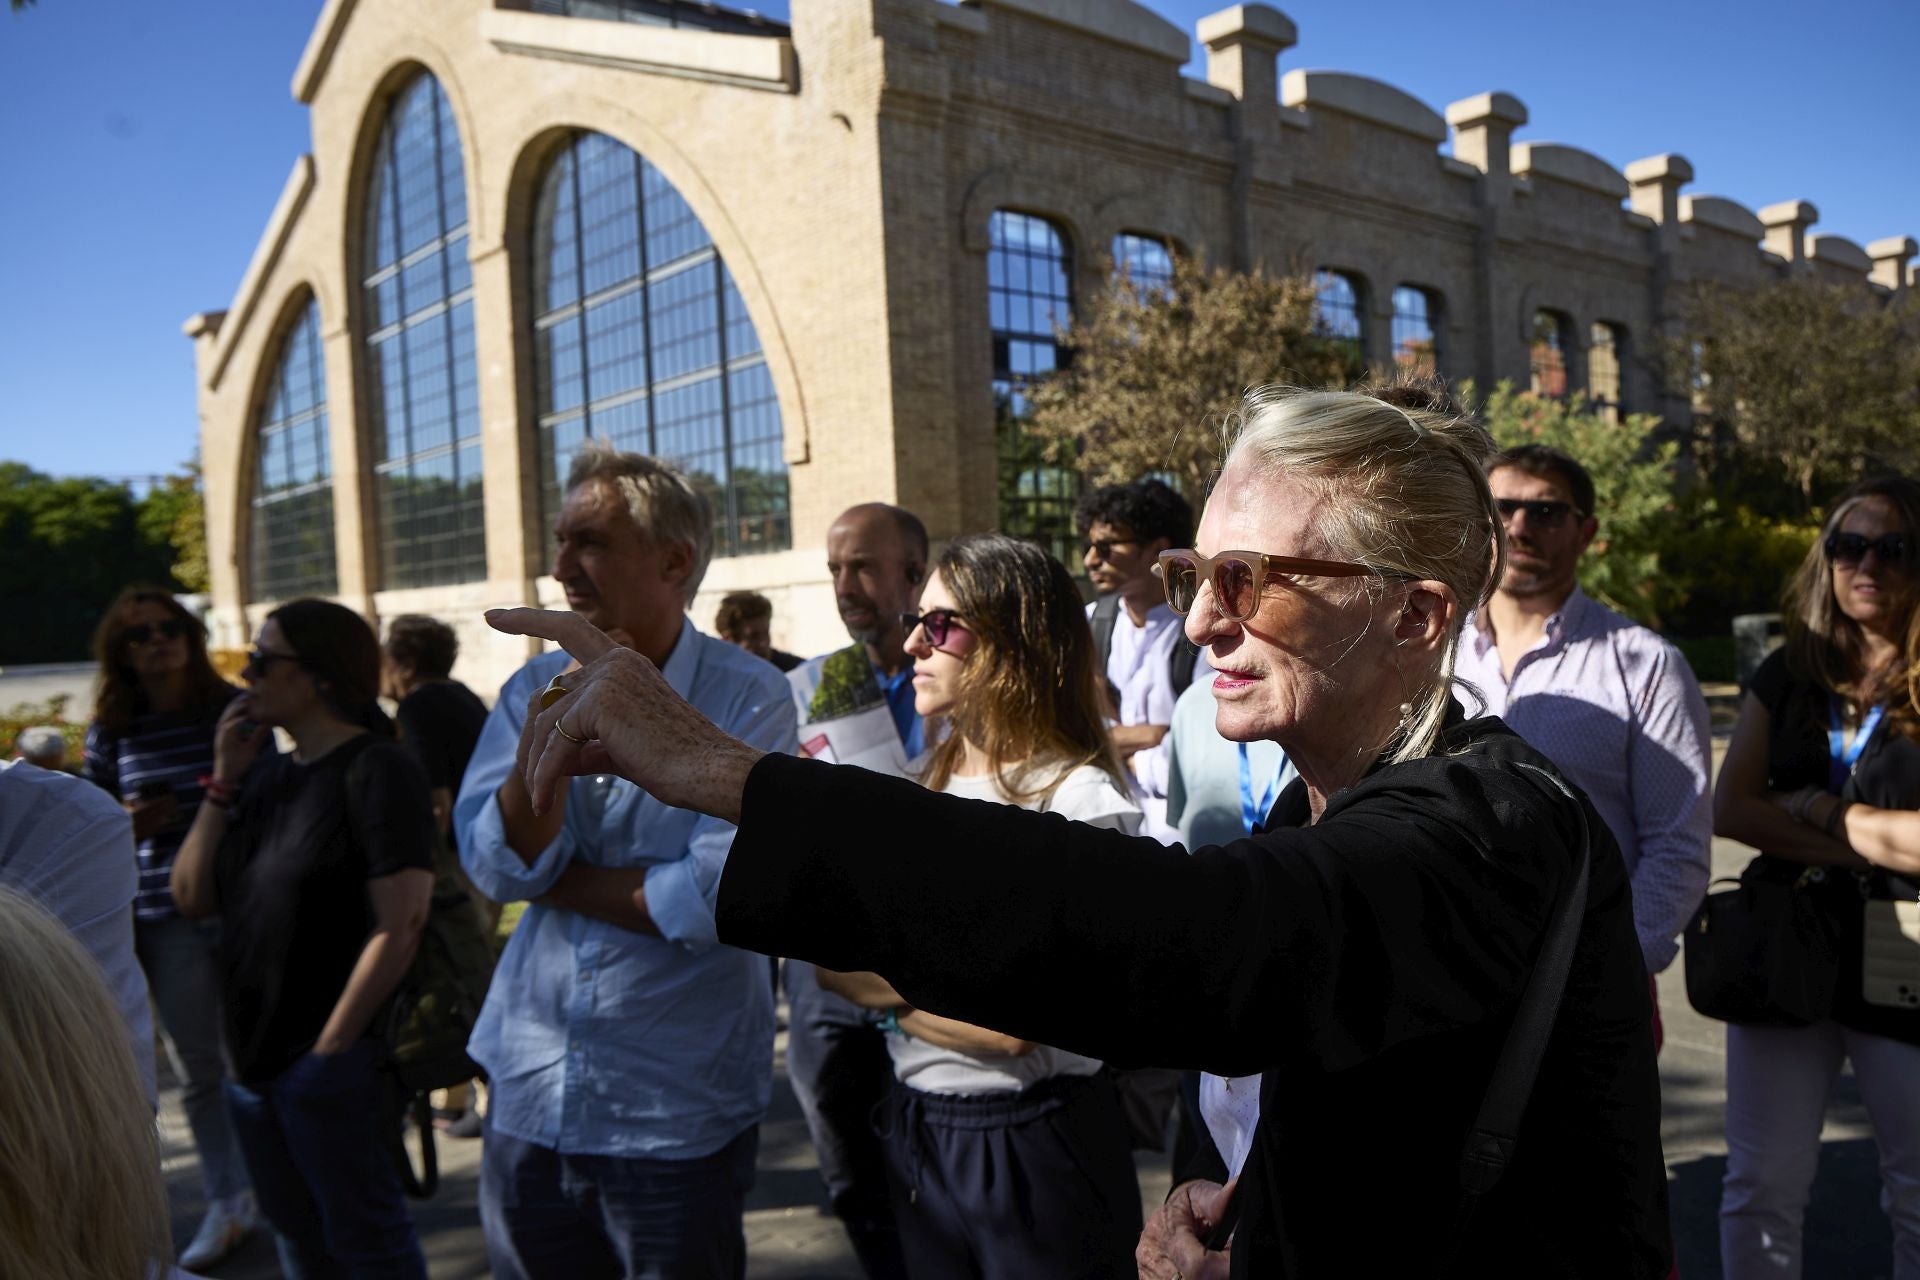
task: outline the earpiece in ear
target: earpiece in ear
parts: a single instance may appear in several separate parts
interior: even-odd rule
[[[907,581],[912,585],[919,585],[922,581],[924,574],[923,569],[916,565],[908,565],[906,572]]]

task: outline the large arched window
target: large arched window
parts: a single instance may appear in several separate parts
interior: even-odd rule
[[[1533,314],[1530,329],[1530,388],[1533,394],[1550,398],[1564,398],[1570,390],[1570,363],[1573,344],[1571,319],[1562,312],[1540,309]]]
[[[448,101],[434,77],[423,72],[396,95],[379,138],[365,210],[364,287],[370,446],[381,586],[388,588],[429,586],[480,579],[486,575],[481,450],[464,177],[458,133]]]
[[[286,338],[261,412],[257,434],[257,463],[251,500],[250,598],[257,601],[332,594],[337,590],[333,505],[324,363],[316,302],[311,298]]]
[[[1055,332],[1071,323],[1072,274],[1066,236],[1057,225],[1041,216],[999,209],[989,217],[988,292],[993,358],[993,388],[996,402],[1000,521],[1006,533],[1039,541],[1072,565],[1072,513],[1079,491],[1078,473],[1045,463],[1021,424],[1027,413],[1026,391],[1063,364],[1066,353]]]
[[[556,155],[541,187],[534,230],[534,350],[543,528],[556,516],[568,464],[587,437],[605,438],[617,448],[669,458],[685,470],[713,505],[716,554],[736,556],[790,547],[788,486],[779,409],[760,340],[725,264],[693,210],[660,172],[626,145],[599,133],[580,133]]]

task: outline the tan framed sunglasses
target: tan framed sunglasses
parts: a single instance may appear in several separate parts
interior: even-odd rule
[[[1285,576],[1351,577],[1373,574],[1373,568],[1357,563],[1274,555],[1244,551],[1227,551],[1208,558],[1191,549],[1170,549],[1156,558],[1169,607],[1184,617],[1192,608],[1203,582],[1211,582],[1219,610],[1235,622],[1245,622],[1257,611],[1262,589],[1270,578]]]

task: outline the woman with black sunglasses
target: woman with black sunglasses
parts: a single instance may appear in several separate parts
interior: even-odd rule
[[[220,717],[206,799],[172,868],[171,887],[181,913],[193,919],[220,912],[226,921],[222,952],[227,1039],[234,1073],[227,1096],[262,1211],[275,1229],[282,1267],[289,1277],[342,1275],[422,1278],[426,1270],[390,1150],[375,1017],[410,964],[428,911],[436,834],[426,778],[378,706],[382,655],[373,631],[359,615],[333,602],[303,598],[278,607],[263,621],[244,673],[249,688]],[[293,755],[258,758],[276,727],[295,743]]]
[[[189,920],[178,911],[168,884],[174,859],[202,803],[213,766],[215,722],[240,692],[217,674],[208,656],[205,627],[170,592],[150,586],[130,586],[105,611],[93,641],[98,670],[96,699],[85,742],[86,774],[123,804],[131,816],[139,877],[134,904],[135,949],[152,995],[200,1164],[207,1213],[179,1260],[189,1270],[212,1266],[233,1251],[253,1228],[255,1213],[246,1167],[234,1137],[221,1091],[224,1069],[221,1022],[220,929],[218,920]]]
[[[910,1273],[918,1280],[973,1276],[1106,1277],[1127,1272],[1143,1219],[1129,1138],[1114,1085],[1096,1059],[914,1008],[878,973],[820,971],[820,984],[873,1011],[886,1031],[897,1083],[881,1127],[894,1209]],[[918,714],[937,726],[922,781],[930,790],[1034,810],[1133,835],[1142,823],[1100,712],[1095,649],[1078,591],[1062,564],[1034,545],[989,533],[956,538],[939,556],[921,598],[921,614],[902,616]],[[910,838],[897,851],[904,860],[914,856]]]
[[[1748,687],[1714,794],[1715,831],[1762,850],[1744,874],[1793,885],[1799,902],[1825,920],[1834,935],[1839,968],[1829,1017],[1810,1025],[1729,1025],[1726,1040],[1728,1164],[1720,1209],[1721,1250],[1728,1280],[1791,1280],[1802,1272],[1802,1221],[1816,1167],[1825,1106],[1843,1060],[1850,1060],[1879,1144],[1898,1280],[1920,1277],[1920,814],[1920,580],[1914,560],[1920,524],[1920,485],[1902,476],[1862,480],[1841,494],[1786,592],[1786,643],[1757,670]]]

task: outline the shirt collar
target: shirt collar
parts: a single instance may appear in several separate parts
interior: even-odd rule
[[[1545,648],[1562,642],[1591,607],[1591,601],[1577,583],[1570,595],[1545,622],[1543,643],[1537,647]],[[1490,613],[1484,607],[1473,614],[1469,624],[1473,630],[1470,639],[1476,657],[1483,657],[1495,644]]]
[[[680,630],[673,649],[660,673],[673,691],[685,700],[692,701],[692,689],[700,664],[699,646],[702,637],[689,618],[683,615]]]

